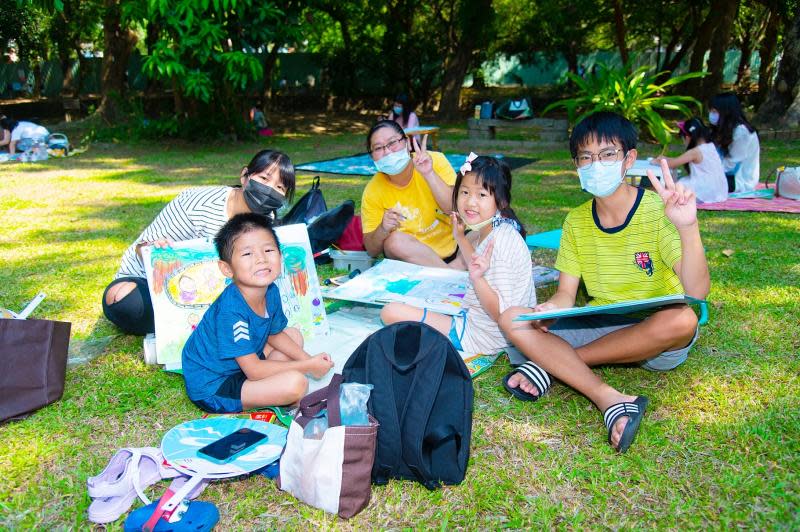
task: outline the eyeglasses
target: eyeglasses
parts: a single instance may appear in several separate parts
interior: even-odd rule
[[[400,137],[386,143],[385,145],[380,146],[374,146],[368,153],[384,153],[387,151],[396,151],[398,144],[404,141],[406,137]]]
[[[594,160],[598,160],[602,165],[609,166],[617,161],[617,153],[625,151],[619,148],[608,148],[596,153],[584,152],[579,154],[573,159],[575,164],[579,168],[585,167],[591,165]]]

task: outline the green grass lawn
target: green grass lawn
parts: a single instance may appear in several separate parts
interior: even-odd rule
[[[800,521],[800,215],[700,212],[700,223],[712,274],[711,318],[686,364],[663,375],[627,367],[599,368],[604,379],[622,391],[650,396],[651,404],[633,448],[620,456],[607,444],[601,415],[584,397],[559,384],[537,404],[514,402],[499,383],[509,366],[503,361],[475,380],[475,413],[470,466],[464,484],[432,492],[408,481],[374,488],[370,507],[346,523],[296,501],[264,477],[215,482],[200,497],[219,506],[222,529],[285,528],[585,528],[799,528]],[[119,447],[157,445],[168,428],[201,414],[185,396],[182,379],[143,363],[141,338],[122,335],[101,315],[100,297],[127,246],[171,198],[190,185],[237,183],[238,172],[261,145],[97,144],[81,156],[35,164],[0,164],[0,306],[17,310],[40,290],[48,294],[35,316],[72,322],[72,354],[94,359],[70,368],[63,399],[22,421],[0,426],[0,529],[88,528],[86,478],[99,473]],[[585,200],[565,149],[522,153],[541,160],[515,172],[514,206],[530,232],[558,228],[568,210]],[[361,151],[362,135],[295,135],[277,136],[271,145],[289,152],[296,164]],[[349,197],[358,201],[367,178],[323,176],[322,187],[330,207]],[[800,143],[768,142],[761,148],[764,174],[780,164],[800,165]],[[308,189],[312,175],[301,174],[298,192]],[[553,256],[537,252],[537,258],[552,262]],[[645,155],[654,155],[655,148],[644,146]],[[122,519],[109,528],[121,529]]]

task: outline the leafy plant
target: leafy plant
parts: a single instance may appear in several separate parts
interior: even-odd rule
[[[570,123],[574,124],[591,114],[600,111],[613,111],[620,114],[642,129],[646,128],[650,135],[662,145],[668,144],[672,134],[677,132],[661,114],[665,111],[675,112],[688,117],[693,113],[690,107],[696,107],[699,112],[702,106],[699,101],[690,96],[666,94],[671,88],[689,79],[706,76],[706,72],[694,72],[671,77],[661,84],[657,81],[666,76],[669,72],[649,73],[649,67],[643,66],[628,74],[627,68],[613,68],[601,63],[596,74],[589,75],[585,79],[573,73],[568,73],[567,77],[579,88],[579,95],[555,102],[544,109],[543,113],[563,107],[568,111]]]

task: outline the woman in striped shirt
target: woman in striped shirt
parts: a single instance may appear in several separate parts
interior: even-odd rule
[[[287,154],[274,150],[262,150],[255,155],[247,166],[242,169],[240,177],[242,187],[212,186],[191,188],[181,193],[166,205],[153,221],[124,253],[120,267],[113,280],[105,290],[102,303],[105,316],[126,333],[140,335],[154,332],[154,317],[140,248],[147,245],[164,246],[170,243],[204,237],[213,237],[229,218],[241,213],[253,212],[274,218],[277,210],[287,201],[291,201],[295,188],[294,168]]]

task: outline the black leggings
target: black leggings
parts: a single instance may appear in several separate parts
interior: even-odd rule
[[[728,193],[733,193],[735,190],[735,175],[731,175],[727,174],[725,176],[727,181],[728,187]]]
[[[142,336],[146,334],[155,332],[153,308],[146,279],[137,277],[121,277],[111,282],[103,293],[102,306],[105,317],[126,333]],[[136,288],[119,301],[109,305],[106,301],[106,295],[111,287],[122,282],[132,282],[136,284]]]

